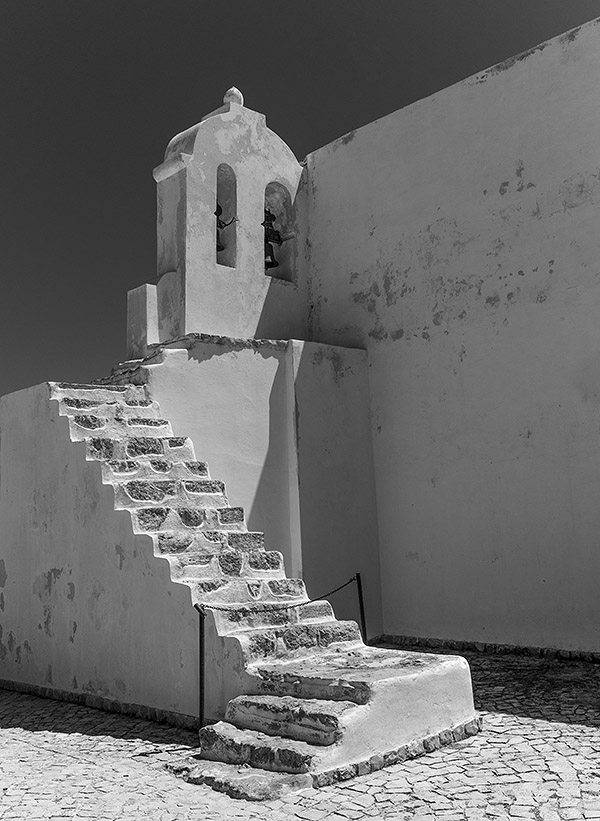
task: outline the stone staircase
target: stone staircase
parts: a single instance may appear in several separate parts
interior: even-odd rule
[[[199,730],[200,751],[171,768],[192,783],[206,783],[237,797],[266,798],[285,789],[328,784],[383,767],[475,733],[479,727],[473,708],[468,664],[459,657],[402,652],[364,646],[356,622],[337,620],[328,601],[309,601],[303,581],[286,577],[281,553],[265,550],[263,534],[248,532],[242,508],[229,505],[224,482],[210,478],[207,464],[196,460],[191,440],[175,435],[143,387],[127,384],[78,385],[52,382],[51,395],[69,421],[71,440],[86,442],[86,459],[101,462],[103,482],[114,487],[115,509],[129,510],[134,532],[151,536],[155,555],[168,560],[173,581],[190,587],[192,602],[206,607],[216,659],[231,682],[223,719]]]

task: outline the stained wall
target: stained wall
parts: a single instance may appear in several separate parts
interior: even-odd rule
[[[50,693],[92,698],[88,703],[136,713],[136,704],[189,717],[198,715],[198,623],[188,586],[171,582],[167,560],[154,557],[151,537],[134,534],[128,510],[114,510],[114,488],[102,484],[100,463],[85,460],[85,442],[70,442],[68,419],[58,415],[58,403],[50,400],[49,386],[44,384],[6,396],[0,402],[0,522],[0,679],[45,689]]]
[[[599,651],[600,497],[600,109],[597,102],[600,73],[600,23],[595,21],[349,134],[308,156],[312,337],[321,342],[367,348],[378,512],[384,629],[389,633]]]

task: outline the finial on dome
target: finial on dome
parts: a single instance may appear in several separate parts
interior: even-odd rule
[[[244,98],[240,90],[235,87],[230,87],[226,92],[223,98],[223,104],[234,103],[243,106],[244,102]]]

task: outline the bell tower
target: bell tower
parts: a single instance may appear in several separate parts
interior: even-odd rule
[[[163,163],[153,170],[157,186],[157,283],[141,286],[128,294],[128,352],[131,357],[144,354],[149,344],[165,342],[192,333],[244,338],[304,338],[306,312],[299,257],[302,217],[298,192],[302,168],[288,146],[266,124],[265,116],[246,107],[240,90],[231,87],[224,96],[222,106],[203,117],[199,123],[175,136],[168,144]]]

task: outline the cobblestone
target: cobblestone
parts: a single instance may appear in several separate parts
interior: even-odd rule
[[[485,720],[480,735],[422,757],[336,786],[306,790],[264,803],[236,801],[202,786],[189,785],[165,771],[164,763],[178,758],[196,743],[196,733],[68,704],[0,690],[0,819],[83,820],[101,821],[210,821],[214,819],[284,821],[357,821],[366,817],[391,821],[466,821],[531,819],[535,821],[576,821],[600,817],[600,664],[523,657],[465,654],[471,663],[477,707]]]

